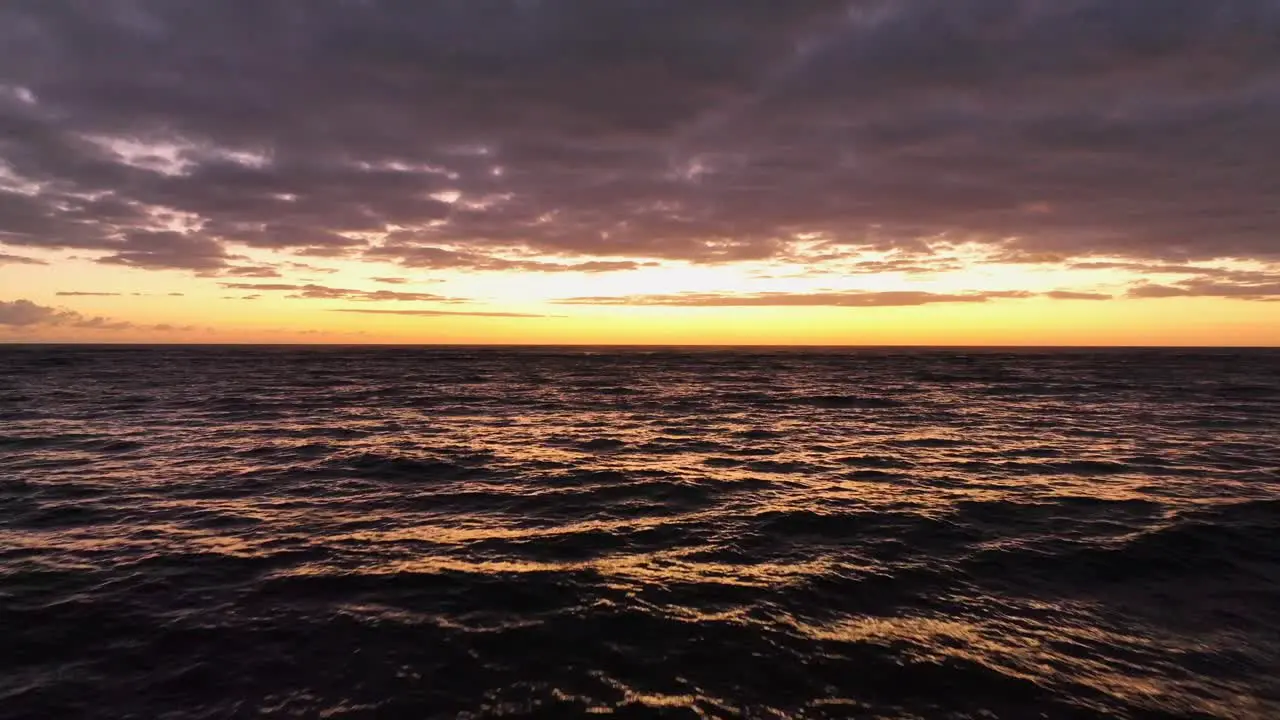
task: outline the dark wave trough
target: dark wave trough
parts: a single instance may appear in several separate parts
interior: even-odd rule
[[[1280,718],[1280,353],[1267,351],[997,351],[5,347],[0,361],[0,718],[428,717],[823,718]]]

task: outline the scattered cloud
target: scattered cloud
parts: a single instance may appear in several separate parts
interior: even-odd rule
[[[304,287],[300,285],[285,283],[219,283],[222,287],[230,289],[258,290],[267,291],[287,291],[298,290]]]
[[[807,293],[770,292],[743,294],[721,293],[694,293],[577,297],[558,300],[556,304],[589,305],[618,305],[708,307],[775,306],[883,307],[915,306],[938,303],[980,303],[995,299],[1016,299],[1033,297],[1034,293],[1018,291],[997,291],[948,294],[917,291],[836,291]]]
[[[372,291],[330,287],[313,284],[261,283],[220,283],[222,287],[227,289],[276,292],[287,291],[295,293],[287,297],[299,299],[343,299],[367,301],[417,301],[440,302],[463,302],[462,298],[456,298],[430,293],[404,292],[381,290]]]
[[[35,258],[4,253],[0,253],[0,265],[13,264],[38,265],[48,265],[46,261]]]
[[[1149,283],[1137,285],[1129,290],[1127,296],[1135,298],[1207,297],[1229,298],[1242,300],[1267,301],[1280,298],[1280,282],[1254,283],[1238,283],[1214,281],[1200,278],[1169,285]]]
[[[15,327],[22,327],[43,324],[63,324],[77,320],[81,316],[70,311],[59,310],[55,308],[38,305],[28,300],[18,300],[14,301],[0,301],[0,325]]]
[[[1057,290],[1044,293],[1044,296],[1052,299],[1063,300],[1108,300],[1113,299],[1113,295],[1102,293],[1085,292],[1061,290]]]
[[[215,273],[208,273],[213,275],[224,276],[252,277],[261,278],[270,278],[281,277],[281,273],[275,267],[269,266],[229,266],[221,269]]]
[[[72,310],[40,305],[25,299],[11,301],[0,301],[0,326],[26,329],[40,327],[68,327],[90,330],[154,330],[158,331],[191,330],[189,326],[176,327],[168,324],[152,325],[141,325],[126,321],[120,321],[98,316],[87,316]]]
[[[415,310],[391,310],[356,308],[339,308],[330,310],[335,312],[387,315],[395,315],[429,317],[446,316],[466,316],[504,318],[536,318],[557,317],[548,315],[508,312],[478,311]]]
[[[323,267],[305,263],[293,262],[288,262],[283,265],[289,269],[295,271],[328,274],[332,274],[338,272],[336,268]]]
[[[1250,268],[1210,266],[1181,264],[1151,264],[1117,261],[1090,261],[1071,263],[1068,268],[1078,270],[1120,270],[1143,275],[1190,275],[1246,282],[1255,281],[1280,281],[1280,264],[1266,264]]]
[[[642,262],[631,260],[592,260],[572,262],[564,262],[508,258],[434,246],[419,245],[405,239],[402,232],[389,236],[387,243],[368,250],[366,257],[392,260],[405,267],[421,269],[491,271],[604,273],[609,272],[630,271],[658,265],[655,261]]]
[[[1280,297],[1280,266],[1265,265],[1246,268],[1236,267],[1210,267],[1190,265],[1145,265],[1139,274],[1146,277],[1165,276],[1169,279],[1153,280],[1147,279],[1131,287],[1125,295],[1131,298],[1210,297],[1255,301]],[[1096,262],[1076,264],[1086,269],[1107,269],[1134,270],[1129,263]]]
[[[112,254],[97,260],[98,263],[121,265],[143,269],[208,271],[222,271],[232,257],[222,244],[206,236],[172,231],[136,230],[125,233],[117,242],[111,243]]]
[[[54,295],[72,297],[78,296],[85,297],[98,297],[125,296],[127,293],[115,292],[71,291],[58,291]],[[179,292],[172,292],[160,294],[137,292],[131,292],[126,295],[134,297],[156,297],[160,296],[175,297],[182,297],[186,294]]]
[[[877,261],[860,261],[840,270],[846,274],[871,274],[898,273],[910,275],[918,275],[954,271],[964,268],[964,264],[954,259],[936,258],[907,257],[897,259]]]

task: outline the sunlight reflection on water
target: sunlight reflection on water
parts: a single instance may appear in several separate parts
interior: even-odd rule
[[[575,716],[607,712],[646,717],[908,717],[989,712],[997,717],[1273,717],[1280,714],[1280,523],[1280,357],[1274,353],[767,352],[667,352],[429,349],[3,349],[6,371],[0,378],[0,569],[13,652],[0,691],[13,717],[219,716],[242,711],[305,715]]]

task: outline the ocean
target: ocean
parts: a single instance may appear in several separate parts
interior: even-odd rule
[[[0,717],[7,718],[706,718],[1280,718],[1280,350],[1221,350],[8,346],[0,348]]]

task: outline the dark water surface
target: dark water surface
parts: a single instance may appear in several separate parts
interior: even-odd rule
[[[0,347],[0,716],[8,718],[434,717],[815,718],[1280,718],[1280,353],[1265,351],[739,351],[566,349]]]

